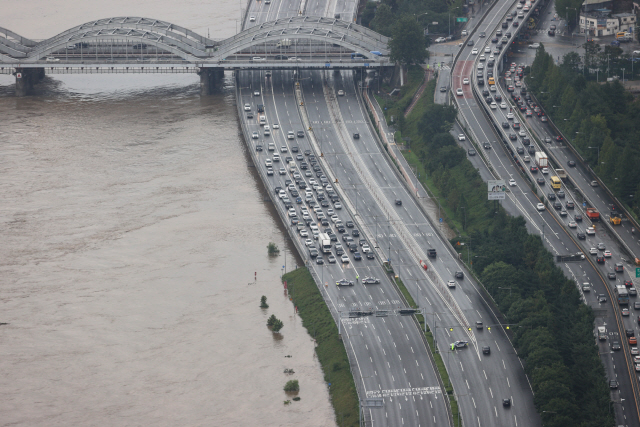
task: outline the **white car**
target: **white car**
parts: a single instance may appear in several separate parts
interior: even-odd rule
[[[458,96],[462,96],[463,95],[463,91],[462,88],[458,88],[456,91],[456,95]]]
[[[344,94],[345,94],[343,90],[339,90],[338,92],[338,96],[344,96]]]
[[[308,231],[305,229],[301,229],[300,232],[300,236],[303,237],[308,237]]]
[[[568,224],[569,228],[577,228],[577,223],[574,221],[570,221]]]
[[[350,261],[348,255],[344,254],[341,257],[341,262],[344,263],[349,263]]]
[[[305,246],[309,247],[314,245],[314,244],[313,240],[309,239],[306,239],[305,242]]]
[[[265,126],[264,131],[264,135],[267,136],[271,135],[271,132],[268,126]]]
[[[465,135],[463,134],[459,134],[458,136],[458,140],[461,141],[465,141],[466,139]]]
[[[598,255],[598,250],[595,248],[590,248],[589,251],[590,254],[593,255]]]
[[[244,110],[247,111],[251,111],[251,107],[250,104],[246,103],[244,106]]]
[[[549,169],[545,167],[546,168],[542,168],[541,171],[542,174],[547,174],[549,173]]]
[[[448,287],[451,288],[455,288],[456,286],[455,281],[451,280],[449,280],[447,284]]]
[[[527,47],[530,49],[537,49],[541,46],[540,45],[539,43],[534,43],[530,45]]]
[[[478,70],[482,70],[484,69],[484,65],[481,61],[478,65]]]
[[[472,49],[472,53],[473,55],[477,55],[478,54],[478,50],[479,49],[476,48]]]
[[[470,84],[469,83],[469,79],[468,78],[464,78],[463,80],[463,84],[466,85]]]
[[[490,85],[489,89],[491,92],[495,92],[496,90],[496,86],[494,85]]]
[[[595,229],[593,227],[589,227],[587,228],[586,229],[586,234],[589,235],[595,235]]]
[[[255,22],[255,20],[256,20],[254,16],[251,16],[249,20],[251,21],[249,22]]]
[[[435,40],[436,43],[441,43],[446,41],[446,38],[442,37],[439,37],[436,39]]]
[[[467,36],[468,34],[467,30],[462,30],[461,35],[462,36]]]
[[[506,103],[504,102],[503,101],[500,105],[501,110],[502,109],[506,109],[507,107]]]
[[[516,181],[514,179],[510,179],[509,181],[509,185],[512,186],[516,186]]]
[[[545,209],[545,207],[543,203],[538,203],[537,206],[537,210],[540,211],[544,211]]]
[[[518,133],[519,136],[522,137],[526,137],[527,135],[525,131],[521,129]]]
[[[486,46],[484,50],[485,53],[490,53],[491,51],[491,50],[490,46]]]
[[[260,91],[256,90],[255,92],[254,90],[254,96],[260,96]]]
[[[506,114],[506,116],[508,120],[513,120],[514,118],[514,114],[510,112]]]
[[[252,139],[258,139],[259,137],[259,135],[257,131],[254,131],[252,134]]]
[[[290,139],[294,139],[295,137],[295,135],[293,131],[289,131],[287,135],[287,138]]]
[[[494,60],[495,58],[494,54],[492,52],[489,57],[490,60]]]
[[[479,57],[479,61],[481,61],[481,62],[486,60],[486,58],[484,54],[481,54]]]
[[[58,58],[52,57],[47,57],[46,60],[46,62],[59,62],[60,60]]]
[[[495,101],[493,101],[492,103],[491,101],[490,108],[495,110],[497,107],[497,105]]]
[[[274,130],[277,129],[281,128],[280,127],[278,123],[274,123],[272,126]]]

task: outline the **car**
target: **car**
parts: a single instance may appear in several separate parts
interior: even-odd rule
[[[517,140],[517,135],[512,133],[509,134],[509,139],[514,141]]]
[[[605,258],[603,257],[598,256],[597,258],[596,256],[596,262],[601,264],[605,263]]]
[[[458,96],[462,96],[463,95],[463,91],[462,88],[458,88],[456,91],[456,95]]]
[[[468,347],[468,341],[458,340],[451,344],[456,348],[464,348]]]
[[[637,338],[635,337],[629,337],[628,341],[629,343],[629,345],[637,345]]]
[[[378,284],[380,283],[380,279],[373,277],[365,277],[362,281],[363,284]]]
[[[359,139],[360,137],[359,133],[354,133],[353,136],[354,139]]]
[[[595,229],[592,227],[588,227],[586,230],[587,235],[595,235]]]
[[[500,107],[501,109],[505,109],[507,108],[507,104],[505,102],[501,102]]]
[[[324,263],[324,259],[320,256],[316,257],[316,264],[321,265],[325,264]]]
[[[354,259],[354,260],[358,261],[362,260],[362,255],[358,252],[357,251],[353,253]]]
[[[545,181],[544,178],[537,178],[536,180],[539,185],[541,186],[545,185]]]
[[[607,250],[603,252],[605,253],[603,254],[605,258],[610,258],[612,255],[610,251]]]
[[[605,295],[603,294],[599,294],[598,297],[598,302],[601,303],[606,303],[607,301],[607,299]]]
[[[492,148],[491,147],[491,144],[489,142],[485,141],[483,144],[483,148],[488,149]]]
[[[244,110],[247,111],[251,111],[251,107],[250,104],[246,103],[244,106]]]
[[[583,292],[585,292],[589,293],[591,289],[591,285],[588,283],[583,283],[582,288]]]
[[[490,104],[490,108],[494,110],[497,109],[497,105],[495,101]]]
[[[396,199],[395,201],[395,205],[401,206],[402,204],[402,200],[400,199]]]
[[[504,399],[503,400],[503,407],[510,407],[511,405],[511,400],[510,398],[506,398]]]
[[[623,264],[621,263],[615,263],[614,268],[615,271],[618,272],[623,272],[624,270]],[[630,281],[625,281],[625,286],[632,286],[632,282]]]
[[[469,148],[468,151],[468,155],[470,156],[474,156],[476,155],[476,151],[472,148]]]
[[[597,249],[595,248],[590,248],[589,251],[590,254],[593,255],[597,255],[598,253]]]
[[[508,120],[513,120],[514,118],[514,114],[512,112],[508,112],[506,116]]]
[[[451,280],[450,279],[447,283],[447,286],[450,288],[455,288],[456,286],[456,285],[455,281]]]
[[[618,382],[615,380],[610,380],[609,383],[609,388],[612,389],[617,389],[618,387]]]
[[[446,41],[446,38],[444,37],[439,37],[435,39],[435,43],[441,43]]]
[[[512,186],[516,186],[516,181],[514,179],[510,179],[509,181],[509,185]]]
[[[614,272],[609,272],[608,274],[607,272],[607,277],[611,280],[615,280],[616,278],[616,273]]]
[[[467,46],[473,46],[474,44],[474,42],[471,38],[469,41],[468,39]]]
[[[256,19],[255,16],[250,16],[249,20],[251,21],[249,22],[255,22]]]
[[[543,114],[540,118],[541,121],[543,122],[547,122],[548,120],[548,118],[544,115]]]
[[[345,94],[344,90],[338,90],[338,96],[344,96]]]
[[[576,234],[578,239],[580,240],[584,240],[586,239],[586,235],[582,232],[579,232]]]
[[[562,217],[566,217],[567,215],[567,211],[563,209],[560,212],[560,216]]]
[[[486,46],[484,50],[485,53],[490,53],[491,51],[491,50],[490,46]]]
[[[344,279],[341,279],[336,282],[336,286],[354,286],[354,282],[346,279],[347,278],[342,278]]]
[[[518,154],[523,155],[524,153],[524,148],[522,147],[517,147],[516,149]]]
[[[497,37],[493,37],[491,40],[491,43],[495,43],[494,44],[498,43],[499,39]]]
[[[290,139],[294,139],[295,137],[295,135],[293,131],[288,131],[287,138]],[[309,151],[308,149],[307,151]],[[306,155],[306,152],[305,153]]]
[[[574,221],[570,221],[568,224],[569,228],[577,228],[577,223]]]
[[[536,166],[532,166],[531,165],[530,170],[533,173],[537,173],[538,171],[538,167]]]
[[[483,346],[482,349],[483,354],[489,355],[491,351],[489,346]]]
[[[630,315],[630,312],[628,308],[623,308],[621,311],[621,315],[626,317]]]
[[[272,125],[273,129],[279,129],[280,127],[278,123],[275,123]],[[298,151],[298,147],[292,147],[292,152],[296,152]]]
[[[574,209],[575,207],[574,202],[570,201],[567,201],[566,204],[566,208],[569,209]]]
[[[598,243],[596,246],[598,250],[602,251],[606,250],[606,246],[602,243]]]
[[[537,206],[537,210],[540,211],[544,211],[545,209],[545,205],[542,203],[538,203]]]
[[[624,282],[624,286],[628,288],[633,287],[633,282],[630,280],[625,280]],[[616,266],[618,265],[617,263]]]
[[[630,296],[635,296],[633,297],[637,296],[637,291],[635,287],[630,287],[632,288],[628,288],[628,292]]]
[[[477,55],[478,54],[478,50],[477,48],[473,48],[471,53],[474,55]]]
[[[458,140],[461,141],[465,141],[466,139],[465,135],[463,134],[459,134],[458,136]]]
[[[440,92],[446,92],[447,90],[446,86],[441,86],[440,88]]]
[[[540,44],[538,43],[533,43],[528,46],[529,49],[538,49],[540,46]]]
[[[481,63],[482,62],[486,61],[486,58],[484,54],[481,54],[478,59]]]
[[[568,166],[570,167],[574,167],[576,166],[576,162],[572,160],[569,160],[567,163]]]

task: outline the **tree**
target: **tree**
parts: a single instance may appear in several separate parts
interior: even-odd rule
[[[263,308],[267,308],[270,306],[267,303],[267,297],[263,295],[261,298],[261,302],[260,307]]]
[[[364,10],[361,16],[361,22],[363,26],[368,27],[373,19],[374,19],[376,11],[377,3],[373,1],[368,1],[365,6]]]
[[[405,16],[398,20],[393,28],[391,38],[389,45],[391,53],[390,58],[392,61],[401,63],[402,65],[417,64],[423,63],[428,57],[428,52],[425,48],[425,39],[423,30],[413,17]]]
[[[291,380],[287,382],[284,387],[284,391],[289,392],[298,392],[299,390],[300,389],[298,380]]]
[[[370,27],[374,30],[386,36],[391,36],[392,25],[395,20],[391,9],[388,5],[384,4],[380,4],[377,8],[375,13],[375,17],[370,21]]]
[[[267,326],[271,328],[272,331],[277,333],[281,330],[283,326],[283,322],[275,317],[276,316],[272,314],[269,318],[267,322]]]
[[[280,251],[278,247],[275,243],[271,242],[270,242],[267,247],[268,249],[268,255],[271,256],[276,256],[278,255]]]

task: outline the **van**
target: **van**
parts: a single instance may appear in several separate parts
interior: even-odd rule
[[[489,77],[488,80],[488,84],[491,85],[495,85],[495,81],[494,77]]]

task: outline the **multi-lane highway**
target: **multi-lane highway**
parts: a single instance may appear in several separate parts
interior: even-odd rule
[[[609,339],[598,343],[608,378],[620,380],[620,387],[611,393],[618,420],[626,419],[627,425],[638,425],[638,419],[634,396],[635,374],[632,369],[630,348],[626,343],[625,329],[634,329],[638,333],[637,326],[630,317],[622,317],[620,308],[615,301],[614,284],[621,284],[628,279],[629,263],[625,266],[625,272],[614,272],[614,263],[628,260],[602,224],[596,224],[596,235],[586,235],[583,241],[577,235],[591,225],[582,208],[582,193],[590,199],[600,199],[601,211],[606,204],[602,195],[589,194],[598,190],[587,184],[593,179],[583,173],[581,180],[578,169],[570,171],[579,175],[572,180],[580,189],[574,192],[564,186],[564,199],[556,196],[542,212],[535,207],[553,191],[549,179],[554,173],[531,172],[535,157],[527,151],[524,138],[529,138],[536,151],[553,151],[564,165],[571,158],[566,154],[557,154],[557,151],[568,151],[555,143],[539,143],[548,136],[556,138],[537,117],[528,118],[517,114],[512,118],[506,114],[517,109],[508,92],[499,84],[496,91],[482,92],[489,87],[478,85],[478,71],[490,69],[484,66],[479,70],[480,57],[487,45],[493,53],[495,45],[490,41],[502,26],[494,25],[485,29],[487,37],[483,39],[472,36],[475,40],[474,47],[466,46],[461,53],[459,64],[453,72],[453,92],[459,87],[463,88],[463,96],[455,96],[467,131],[473,136],[484,156],[468,157],[481,171],[485,179],[498,178],[517,181],[503,205],[509,212],[525,216],[531,231],[543,234],[546,246],[555,254],[586,253],[584,262],[560,264],[567,276],[575,280],[586,302],[597,309],[596,326],[607,327]],[[594,255],[590,255],[589,249],[602,242],[611,253],[604,264],[596,264]],[[502,67],[501,54],[496,53],[495,79],[509,69],[510,65]],[[489,108],[489,101],[500,103],[495,94],[501,95],[508,108]],[[588,293],[582,293],[582,282],[591,282],[592,290]],[[624,351],[611,351],[611,344],[615,341],[621,343]],[[521,123],[525,129],[522,135],[513,126],[513,121]],[[597,297],[600,293],[607,296],[607,303],[599,303]],[[484,142],[490,142],[491,149],[480,148]],[[504,21],[503,14],[495,17],[498,24]],[[558,211],[552,207],[555,201],[561,202]],[[462,84],[463,78],[469,78],[471,85]],[[573,202],[575,209],[569,209],[566,202]],[[575,215],[582,215],[582,221],[575,221]],[[599,250],[596,255],[601,258],[605,251]],[[608,273],[615,273],[611,280],[606,277]],[[531,191],[532,184],[540,196]],[[470,142],[464,142],[465,148],[470,148]],[[540,184],[536,183],[538,178],[543,178]],[[478,54],[471,53],[478,48]]]

